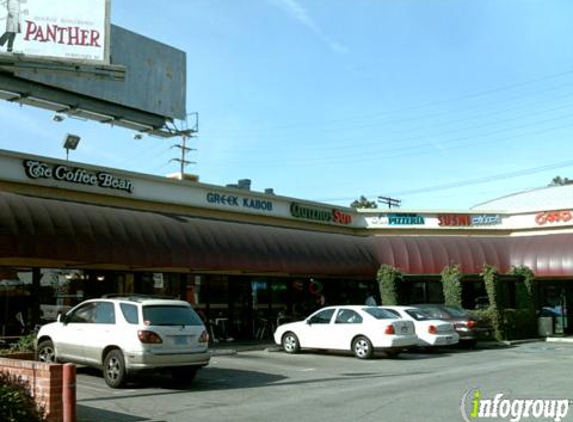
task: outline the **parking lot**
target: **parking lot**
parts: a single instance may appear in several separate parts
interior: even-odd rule
[[[462,420],[460,402],[467,391],[478,387],[484,396],[492,397],[499,393],[512,398],[573,398],[573,381],[570,375],[573,362],[573,344],[530,343],[508,348],[495,348],[470,350],[456,349],[433,352],[404,353],[397,359],[376,358],[363,361],[349,355],[302,353],[292,356],[283,352],[253,351],[214,357],[208,367],[200,371],[194,383],[186,388],[179,388],[166,376],[146,376],[120,390],[109,389],[98,372],[78,367],[78,420],[84,422],[119,421],[123,422],[248,421],[377,421],[389,420],[437,422]],[[573,420],[573,411],[564,420]]]

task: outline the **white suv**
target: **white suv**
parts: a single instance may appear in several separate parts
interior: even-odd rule
[[[192,381],[198,369],[208,364],[210,359],[208,348],[209,338],[203,322],[186,301],[161,299],[139,296],[132,297],[118,297],[88,300],[76,306],[64,315],[59,315],[56,322],[42,326],[37,335],[37,359],[44,362],[70,362],[102,369],[105,381],[111,388],[119,388],[125,383],[127,376],[137,371],[151,369],[170,369],[175,380],[183,382]]]

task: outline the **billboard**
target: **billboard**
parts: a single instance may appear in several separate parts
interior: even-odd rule
[[[33,59],[44,59],[60,61],[69,61],[81,63],[109,64],[110,4],[110,0],[0,0],[0,58],[11,57],[19,60],[28,58]]]

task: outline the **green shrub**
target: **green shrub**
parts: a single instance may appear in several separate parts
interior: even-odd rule
[[[13,344],[0,349],[0,355],[4,354],[15,353],[33,353],[35,350],[35,338],[36,338],[35,334],[28,334],[30,335],[21,336],[16,343]]]
[[[480,319],[486,320],[493,328],[493,321],[495,317],[496,313],[494,308],[492,307],[488,307],[488,308],[472,310],[469,311],[471,315],[473,315]]]
[[[403,279],[402,273],[392,265],[382,264],[377,274],[377,278],[379,285],[380,293],[383,305],[391,306],[392,305],[398,305],[399,301],[398,282]]]
[[[537,337],[537,322],[536,313],[530,307],[525,309],[505,309],[503,312],[503,320],[506,340],[513,340],[528,339]]]
[[[5,422],[43,422],[45,421],[43,408],[39,408],[31,394],[29,384],[25,382],[15,375],[4,372],[0,372],[0,421]]]
[[[495,338],[499,340],[505,340],[507,336],[505,329],[506,327],[504,323],[503,312],[500,301],[499,273],[496,267],[489,265],[484,265],[481,275],[484,281],[490,305],[491,306],[487,310],[490,316],[491,325],[492,325],[495,331]]]
[[[35,352],[35,341],[36,337],[35,334],[28,334],[30,335],[21,336],[16,344],[11,347],[11,351],[15,352],[23,353],[28,352]]]
[[[534,293],[536,280],[535,279],[535,275],[531,269],[526,266],[520,266],[516,267],[511,267],[510,274],[519,278],[520,282],[517,283],[516,288],[517,307],[523,309],[528,308],[537,309],[536,299]]]
[[[451,265],[444,268],[441,273],[442,281],[443,285],[444,301],[446,305],[458,307],[462,307],[462,296],[461,273],[458,265]]]

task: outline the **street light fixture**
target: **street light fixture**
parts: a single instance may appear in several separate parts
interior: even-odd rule
[[[77,147],[80,141],[80,136],[71,134],[67,134],[64,140],[63,148],[66,149],[66,160],[69,160],[69,150],[75,150]]]

